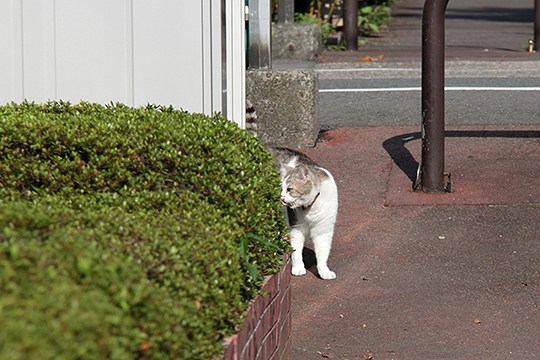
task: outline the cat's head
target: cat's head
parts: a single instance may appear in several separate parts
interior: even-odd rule
[[[281,201],[284,206],[287,206],[293,209],[303,207],[308,207],[312,205],[319,193],[318,180],[317,182],[316,174],[312,172],[308,166],[302,165],[291,167],[284,164],[284,174],[281,186]]]

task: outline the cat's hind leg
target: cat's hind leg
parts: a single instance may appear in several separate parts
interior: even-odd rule
[[[305,240],[305,236],[300,229],[294,228],[290,230],[290,239],[291,245],[293,249],[292,258],[292,269],[291,273],[295,276],[301,276],[306,274],[305,266],[303,260],[303,253],[302,255]]]

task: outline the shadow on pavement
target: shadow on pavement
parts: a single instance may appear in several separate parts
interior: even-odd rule
[[[411,186],[415,182],[419,163],[405,146],[408,142],[421,139],[421,132],[412,132],[392,137],[384,141],[382,145],[393,161],[403,173],[407,175],[411,182]],[[445,131],[445,138],[534,138],[540,138],[540,131],[482,130],[474,131],[466,130],[458,131]]]

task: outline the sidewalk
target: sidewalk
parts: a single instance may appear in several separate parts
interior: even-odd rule
[[[293,360],[337,359],[540,359],[540,118],[537,125],[491,125],[454,127],[448,131],[446,142],[446,171],[451,171],[455,192],[442,195],[413,194],[411,187],[419,159],[420,141],[419,127],[402,127],[386,126],[336,129],[326,132],[315,148],[302,150],[334,174],[340,193],[340,207],[329,267],[337,273],[337,280],[323,281],[317,277],[313,251],[306,249],[305,256],[308,275],[293,278],[292,355]],[[509,5],[501,0],[479,1],[469,4],[464,0],[450,0],[447,15],[447,41],[451,30],[462,35],[462,43],[456,38],[447,52],[461,59],[502,58],[514,60],[539,59],[538,54],[521,53],[519,41],[526,43],[528,35],[523,32],[533,3],[515,0]],[[358,52],[342,54],[324,53],[321,61],[357,61],[366,56],[384,54],[386,60],[419,59],[419,17],[423,1],[398,1],[398,17],[386,39],[379,39],[380,47],[365,48]],[[486,33],[490,26],[498,28],[498,39]],[[471,34],[475,30],[483,45],[478,47]],[[491,9],[490,15],[479,12],[484,5]],[[469,9],[476,15],[469,20]],[[495,39],[504,45],[497,47]],[[390,45],[399,50],[391,52]]]
[[[529,39],[534,37],[534,20],[533,9],[534,1],[524,0],[503,1],[499,0],[449,0],[445,18],[446,48],[446,58],[474,60],[478,59],[525,60],[540,59],[540,52],[531,54],[526,51]],[[370,57],[374,59],[382,55],[386,61],[420,60],[422,44],[422,20],[423,0],[397,0],[393,10],[393,19],[389,31],[383,31],[379,37],[373,38],[368,38],[368,45],[360,46],[358,52],[343,51],[339,52],[323,52],[320,58],[320,62],[358,62],[366,61]]]

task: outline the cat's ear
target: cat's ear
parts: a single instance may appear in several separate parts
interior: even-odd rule
[[[291,166],[287,164],[282,164],[281,168],[282,172],[282,173],[286,174],[294,170],[296,168],[293,166]]]
[[[300,169],[303,181],[304,180],[309,180],[310,178],[310,172],[308,168],[304,166],[303,165]]]

